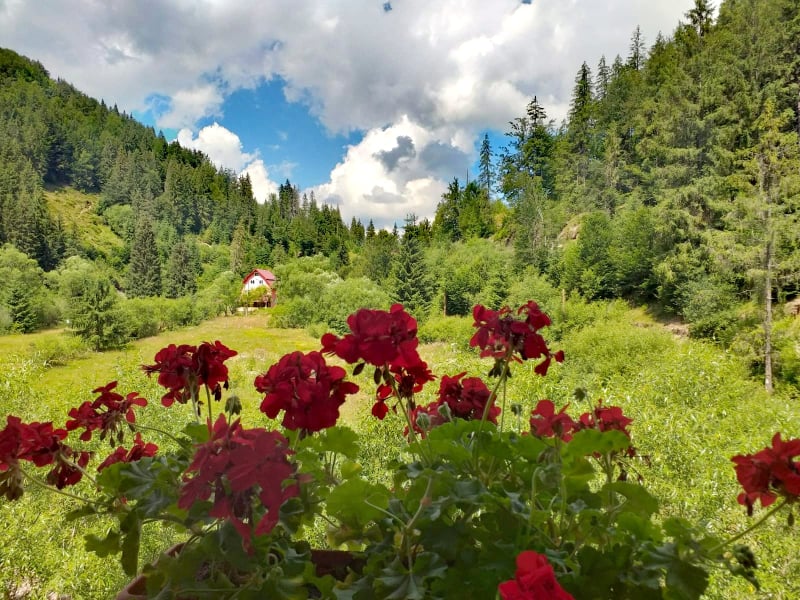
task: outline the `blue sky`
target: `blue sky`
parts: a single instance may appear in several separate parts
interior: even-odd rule
[[[484,132],[489,131],[494,151],[500,152],[509,120],[521,115],[534,94],[557,124],[566,115],[576,72],[584,60],[593,69],[601,57],[627,56],[631,34],[638,24],[648,46],[660,31],[669,36],[694,0],[492,0],[393,0],[388,11],[383,0],[152,0],[138,2],[77,0],[17,1],[0,3],[0,38],[2,44],[43,63],[52,75],[147,122],[182,144],[206,152],[218,166],[250,174],[258,201],[262,201],[287,178],[322,202],[336,203],[347,221],[352,215],[388,227],[410,213],[431,218],[449,181],[473,169]]]

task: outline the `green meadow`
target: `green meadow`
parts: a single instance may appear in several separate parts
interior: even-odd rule
[[[739,359],[707,343],[676,337],[640,311],[631,311],[618,303],[598,304],[589,322],[555,329],[551,347],[566,351],[565,364],[552,368],[546,379],[533,375],[533,365],[517,365],[505,395],[505,427],[527,429],[529,412],[539,398],[551,398],[558,406],[568,403],[574,416],[585,409],[572,393],[579,387],[589,398],[620,406],[634,419],[631,431],[640,457],[631,464],[632,476],[641,477],[662,503],[662,516],[682,516],[732,536],[754,522],[736,502],[738,487],[729,457],[762,449],[777,430],[789,437],[800,431],[800,417],[792,388],[767,396]],[[140,370],[164,345],[219,340],[240,353],[230,361],[231,389],[244,403],[242,418],[249,425],[271,425],[258,410],[259,398],[251,383],[286,351],[318,349],[318,339],[304,330],[270,328],[266,311],[250,315],[215,319],[197,326],[134,342],[122,351],[91,353],[63,331],[0,337],[2,411],[29,420],[51,420],[63,425],[68,409],[92,398],[92,389],[117,379],[120,392],[140,391],[151,403],[137,414],[137,422],[176,434],[189,417],[188,406],[161,407],[159,387]],[[83,549],[83,537],[87,532],[104,533],[110,525],[99,520],[64,522],[63,512],[78,505],[74,499],[39,490],[31,483],[21,501],[0,503],[0,589],[9,597],[46,598],[49,592],[90,599],[110,598],[126,581],[113,556],[101,559]],[[714,577],[708,598],[726,599],[755,597],[782,599],[800,598],[800,543],[785,522],[773,522],[744,539],[753,547],[760,565],[761,592],[720,572]],[[419,352],[437,374],[485,375],[491,365],[468,348],[472,319],[454,317],[419,331],[424,343]],[[380,423],[369,415],[372,379],[363,373],[357,380],[363,391],[343,407],[343,420],[356,429],[367,433],[361,461],[365,469],[380,477],[388,454],[403,452],[402,423],[395,414]],[[144,561],[180,537],[178,533],[150,530],[144,542]],[[105,443],[93,439],[92,448],[101,454],[111,450]],[[436,393],[436,382],[422,393],[421,404]],[[29,596],[12,595],[30,589]],[[82,482],[74,491],[87,490]]]

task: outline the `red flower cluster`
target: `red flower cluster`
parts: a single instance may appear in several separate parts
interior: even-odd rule
[[[410,420],[415,431],[424,438],[428,431],[448,421],[450,417],[460,418],[466,420],[478,420],[482,418],[488,402],[492,393],[480,378],[468,378],[462,379],[465,374],[463,372],[455,376],[443,376],[440,385],[437,401],[413,408],[410,413]],[[487,420],[496,424],[496,420],[501,411],[498,406],[492,405],[487,414]],[[408,427],[403,434],[408,435]]]
[[[413,410],[413,395],[421,391],[425,383],[432,381],[436,378],[428,367],[426,362],[419,359],[417,363],[408,367],[391,365],[388,370],[384,370],[384,382],[378,386],[376,393],[376,402],[372,408],[372,414],[382,420],[388,411],[385,401],[392,396],[396,387],[398,397],[409,401]]]
[[[764,508],[774,503],[779,495],[795,502],[800,496],[800,459],[800,438],[786,441],[781,440],[780,433],[776,433],[772,440],[772,445],[752,455],[738,455],[733,457],[737,478],[745,491],[738,496],[738,502],[747,507],[748,516],[752,514],[754,504],[758,500]]]
[[[394,304],[389,311],[362,309],[349,316],[347,322],[352,332],[340,338],[329,332],[321,338],[322,352],[335,355],[350,363],[367,363],[376,366],[376,383],[383,379],[377,390],[376,402],[372,408],[372,414],[382,420],[388,411],[385,401],[396,391],[400,399],[409,399],[434,377],[425,362],[421,360],[417,351],[418,341],[416,320],[406,312],[401,304]]]
[[[0,494],[11,500],[19,498],[23,494],[22,481],[23,477],[18,461],[29,461],[38,467],[54,465],[46,477],[46,481],[60,489],[77,483],[82,477],[83,469],[88,463],[91,453],[84,451],[78,452],[61,442],[67,437],[67,431],[63,429],[54,429],[51,422],[25,424],[17,417],[8,415],[6,427],[0,433]]]
[[[556,414],[553,402],[547,399],[539,401],[531,414],[530,424],[532,433],[539,437],[557,437],[566,442],[572,440],[572,434],[579,425],[565,412],[568,406],[567,404]]]
[[[482,379],[475,377],[462,378],[467,373],[463,372],[452,377],[443,375],[438,392],[439,404],[446,404],[453,416],[467,420],[478,420],[482,418],[491,396],[491,392]],[[492,405],[486,419],[496,424],[496,419],[501,411],[500,407]]]
[[[136,432],[132,447],[128,450],[121,446],[115,449],[97,468],[99,472],[115,463],[122,462],[131,463],[145,457],[151,457],[155,455],[158,449],[157,445],[150,443],[144,443],[141,437],[141,433]]]
[[[398,367],[412,368],[420,361],[417,350],[417,321],[406,312],[401,304],[394,304],[389,311],[361,309],[348,317],[347,322],[352,332],[340,338],[331,333],[326,333],[321,340],[323,353],[334,354],[351,364],[362,361],[380,367],[389,364]]]
[[[525,314],[525,320],[515,318],[510,308],[506,307],[496,311],[477,304],[473,309],[474,326],[478,329],[469,342],[471,346],[481,348],[481,357],[493,357],[498,360],[514,360],[518,362],[544,357],[543,361],[534,368],[535,372],[540,375],[546,375],[552,358],[561,363],[564,357],[563,351],[550,352],[543,337],[537,332],[542,328],[551,324],[549,317],[541,311],[535,302],[531,301],[517,309],[517,315]]]
[[[533,551],[523,551],[518,555],[516,560],[517,568],[515,574],[515,579],[500,583],[497,589],[502,600],[573,600],[573,596],[568,593],[561,587],[556,578],[552,567],[546,557]]]
[[[121,444],[123,435],[122,426],[126,423],[130,425],[136,422],[133,406],[146,406],[148,402],[134,391],[125,397],[113,391],[118,382],[114,381],[105,386],[94,389],[92,393],[99,394],[98,398],[92,402],[86,401],[77,408],[71,408],[68,414],[72,419],[67,421],[65,426],[67,431],[72,431],[82,427],[86,430],[79,436],[82,441],[91,440],[93,430],[100,430],[100,436],[103,440],[110,433],[109,442],[113,445],[115,438]]]
[[[345,381],[345,370],[337,366],[328,366],[320,352],[311,352],[307,354],[297,351],[284,356],[264,374],[255,378],[255,389],[266,395],[259,409],[271,418],[275,418],[281,410],[285,411],[282,425],[291,430],[318,431],[335,425],[339,415],[339,408],[344,402],[347,395],[356,393],[359,388],[355,383]]]
[[[197,399],[197,394],[200,386],[205,385],[218,401],[221,396],[221,386],[227,389],[228,381],[228,370],[223,361],[238,354],[218,341],[212,343],[202,342],[199,347],[185,344],[177,346],[172,344],[160,350],[155,357],[155,364],[141,367],[148,375],[159,372],[158,383],[169,391],[162,398],[162,405],[169,407],[175,402],[185,403],[191,398]]]
[[[186,477],[177,503],[180,508],[188,510],[197,501],[204,501],[213,496],[213,505],[209,513],[211,517],[229,519],[242,536],[244,548],[252,549],[252,536],[269,533],[278,522],[280,507],[288,499],[298,495],[299,491],[295,483],[287,485],[287,481],[293,478],[295,471],[287,456],[291,453],[286,438],[279,433],[258,428],[243,429],[238,419],[229,425],[221,414],[212,427],[210,421],[211,439],[198,447],[187,471],[195,473],[194,477]],[[266,511],[263,515],[255,498]]]
[[[629,439],[631,435],[627,428],[633,420],[625,415],[620,407],[598,405],[591,413],[587,412],[580,415],[576,422],[565,412],[568,405],[564,407],[556,414],[552,401],[544,399],[538,402],[536,407],[531,414],[530,424],[532,433],[539,437],[557,437],[566,442],[570,441],[574,432],[586,429],[597,429],[601,431],[617,430],[623,432]],[[626,452],[628,456],[632,457],[636,455],[636,449],[630,445]]]

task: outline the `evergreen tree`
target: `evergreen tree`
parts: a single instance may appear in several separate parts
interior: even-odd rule
[[[461,189],[458,179],[454,178],[448,185],[448,190],[442,196],[442,198],[437,207],[433,225],[433,233],[435,236],[452,242],[461,239],[462,235],[459,225],[459,220],[461,200]]]
[[[494,187],[495,178],[494,173],[494,168],[492,159],[493,155],[489,139],[488,134],[485,134],[481,146],[479,156],[479,174],[478,181],[483,190],[485,190],[487,197],[491,197]]]
[[[602,100],[606,97],[611,75],[611,71],[606,62],[605,56],[603,54],[598,62],[597,71],[594,84],[595,93],[598,100]]]
[[[130,253],[130,261],[128,267],[127,290],[129,297],[144,297],[159,296],[161,292],[161,264],[153,224],[149,217],[143,215],[138,221],[135,230]]]
[[[707,0],[695,0],[694,7],[687,12],[685,16],[689,19],[690,24],[695,30],[700,37],[704,37],[711,30],[713,11],[713,5]]]
[[[10,291],[7,303],[14,330],[21,333],[29,333],[35,330],[38,325],[38,319],[31,301],[30,292],[25,288],[25,284],[21,281],[17,281]]]
[[[419,242],[412,232],[416,224],[413,217],[408,217],[406,221],[405,232],[400,243],[399,251],[392,262],[391,281],[393,301],[403,304],[410,314],[420,318],[427,314],[430,305],[431,293],[431,287]]]
[[[199,256],[189,248],[195,244],[182,239],[173,247],[168,262],[164,289],[167,297],[176,298],[192,294],[197,291],[197,273],[199,269]]]
[[[95,350],[99,351],[122,346],[126,340],[117,306],[117,299],[116,292],[108,279],[96,274],[84,278],[76,294],[69,298],[70,327]]]
[[[646,58],[646,49],[645,42],[641,33],[640,27],[637,24],[637,26],[633,33],[631,38],[629,54],[627,64],[630,67],[635,70],[641,69]]]

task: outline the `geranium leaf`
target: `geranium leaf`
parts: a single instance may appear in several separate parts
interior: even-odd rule
[[[649,516],[657,512],[659,507],[658,501],[642,486],[634,483],[621,481],[617,481],[605,485],[603,489],[609,489],[620,494],[625,497],[626,501],[621,507],[623,511],[632,512]]]
[[[387,509],[390,495],[388,490],[382,485],[370,483],[360,479],[350,479],[333,489],[327,499],[327,509],[329,514],[337,518],[344,524],[359,528],[363,527],[370,521],[379,519],[384,515],[383,511]]]
[[[121,546],[122,553],[121,560],[121,564],[126,575],[133,576],[138,572],[138,559],[140,543],[141,529],[141,523],[134,513],[130,513],[128,517],[123,522],[121,528],[124,535]]]
[[[602,432],[595,429],[586,429],[576,433],[570,442],[565,445],[562,452],[565,458],[571,459],[597,453],[604,454],[626,450],[630,445],[630,439],[622,432],[617,430],[613,430]]]
[[[116,554],[120,552],[122,548],[121,543],[121,537],[118,531],[110,529],[105,537],[101,538],[93,534],[88,534],[84,536],[86,549],[91,552],[102,558],[112,554]]]
[[[321,447],[328,451],[341,454],[351,459],[355,459],[359,453],[358,434],[348,427],[338,425],[327,429],[320,434]]]

